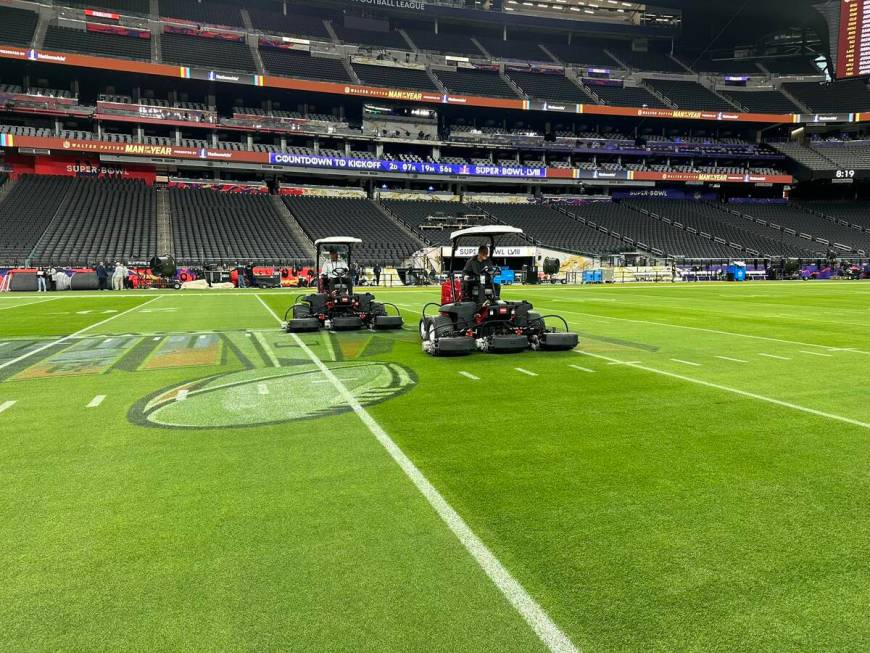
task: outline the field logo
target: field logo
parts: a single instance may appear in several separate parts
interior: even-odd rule
[[[321,371],[313,363],[281,368],[253,369],[218,375],[169,387],[141,400],[131,408],[128,417],[132,422],[146,426],[182,429],[200,429],[261,426],[334,415],[352,410]],[[324,363],[362,406],[369,406],[403,394],[415,384],[411,371],[396,363],[346,361]]]

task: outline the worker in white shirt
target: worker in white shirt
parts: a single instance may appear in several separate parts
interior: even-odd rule
[[[336,276],[335,271],[338,270],[347,270],[347,264],[340,259],[337,250],[331,250],[329,254],[331,258],[323,264],[321,271],[321,275],[330,278]]]

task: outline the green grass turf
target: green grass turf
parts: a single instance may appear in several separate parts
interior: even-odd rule
[[[415,330],[420,306],[438,297],[437,288],[381,290],[377,296],[401,305],[409,328],[399,333],[303,336],[310,348],[351,386],[380,362],[402,366],[413,380],[393,398],[366,400],[367,409],[574,643],[583,651],[864,651],[870,646],[870,435],[866,373],[870,353],[870,285],[856,283],[505,288],[506,298],[526,297],[546,312],[561,313],[581,335],[581,352],[433,359],[421,353]],[[0,364],[60,337],[113,318],[0,372],[0,402],[17,401],[0,416],[0,627],[4,650],[421,650],[518,651],[544,648],[353,412],[281,422],[306,404],[335,410],[332,388],[251,292],[49,295],[3,295],[0,307]],[[143,425],[142,408],[154,395],[201,379],[207,387],[239,380],[227,389],[192,395],[163,414],[210,427],[194,429]],[[260,292],[260,297],[280,315],[295,293]],[[84,408],[97,395],[107,395],[97,408]],[[171,358],[178,343],[187,347],[180,360]]]

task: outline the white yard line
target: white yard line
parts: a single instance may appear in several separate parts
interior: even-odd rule
[[[22,307],[35,305],[51,301],[54,301],[60,298],[54,297],[35,301],[29,301],[25,303],[19,303],[9,306],[4,306],[0,307],[0,310],[8,310]]]
[[[431,483],[347,388],[312,350],[302,340],[296,333],[290,333],[291,337],[311,361],[332,384],[334,388],[416,487],[504,596],[524,619],[549,650],[554,653],[576,653],[578,649],[553,621],[540,605],[531,597],[525,589],[510,573]],[[281,318],[260,298],[266,310],[281,324]]]
[[[686,365],[698,367],[702,366],[701,365],[700,363],[693,362],[674,358],[670,358],[671,361]]]
[[[822,348],[831,350],[836,348],[831,346],[775,338],[751,334],[718,330],[714,329],[645,320],[617,317],[556,309],[565,314],[602,319],[659,326],[680,329],[696,331],[736,337],[755,339],[781,343]]]
[[[716,356],[716,358],[732,362],[741,363],[747,363],[748,361],[741,359],[725,356]]]
[[[699,379],[654,368],[639,364],[628,364],[630,367],[695,384],[715,389],[794,410],[861,427],[870,430],[870,423],[864,422],[847,417],[814,409],[797,404],[722,385]],[[603,355],[580,351],[576,352],[580,354],[608,361],[615,360]]]
[[[786,361],[791,360],[790,358],[766,353],[758,353],[759,356],[767,358]]]
[[[0,413],[4,412],[13,406],[16,402],[15,400],[9,400],[0,404]]]
[[[73,339],[88,331],[132,312],[159,299],[166,295],[159,295],[147,301],[124,311],[115,314],[99,322],[89,325],[74,333],[53,341],[49,342],[18,357],[4,363],[0,364],[0,370],[22,361],[35,354],[45,350],[53,346]]]
[[[593,373],[596,371],[594,370],[580,366],[572,364],[568,366],[570,367],[577,370],[589,373]]]
[[[810,355],[826,357],[832,357],[832,355],[830,354],[819,352],[804,350],[800,350],[800,353],[802,353]]]
[[[534,377],[538,376],[538,374],[527,370],[523,368],[516,367],[515,370],[523,374]]]
[[[459,371],[458,374],[462,376],[471,380],[476,380],[474,381],[480,380],[480,378],[468,372],[464,371]]]
[[[273,366],[276,367],[280,367],[280,362],[277,357],[273,350],[269,344],[266,340],[262,333],[258,332],[255,335],[255,339],[260,343]]]
[[[95,408],[101,405],[101,404],[105,399],[107,395],[97,395],[85,406],[88,408]]]

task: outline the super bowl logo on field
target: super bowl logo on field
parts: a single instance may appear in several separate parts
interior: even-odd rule
[[[312,363],[282,368],[252,369],[217,375],[168,387],[134,405],[128,416],[132,422],[147,426],[179,429],[198,429],[252,427],[298,420],[312,419],[352,411],[351,407],[340,393],[324,392],[322,371]],[[414,385],[412,373],[403,366],[393,363],[353,361],[324,363],[362,406],[369,406],[403,394]]]

